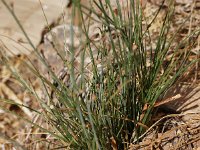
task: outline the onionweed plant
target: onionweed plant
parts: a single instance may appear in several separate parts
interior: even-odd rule
[[[170,29],[174,6],[172,0],[168,7],[166,15],[159,33],[156,37],[156,41],[152,41],[151,34],[149,29],[160,10],[155,15],[153,21],[144,25],[144,18],[140,2],[136,0],[125,0],[122,2],[119,0],[96,0],[89,2],[89,7],[76,0],[72,1],[72,16],[78,16],[81,21],[79,25],[80,30],[85,37],[81,49],[78,71],[76,65],[77,56],[75,47],[73,46],[74,42],[73,26],[71,24],[71,31],[68,35],[71,39],[68,56],[70,60],[63,63],[68,71],[69,78],[67,84],[61,78],[56,75],[40,52],[34,47],[15,14],[5,1],[2,1],[14,17],[32,47],[38,58],[48,70],[52,80],[50,80],[44,75],[30,62],[25,62],[27,67],[39,78],[43,86],[43,91],[47,97],[44,99],[38,96],[29,82],[24,80],[20,74],[11,66],[7,66],[26,89],[36,97],[41,107],[45,111],[41,112],[36,112],[45,117],[52,126],[55,131],[54,133],[36,125],[64,143],[64,148],[79,149],[128,149],[130,143],[135,142],[139,142],[140,137],[150,125],[150,122],[155,103],[196,60],[189,62],[187,58],[190,54],[190,49],[195,42],[191,43],[187,42],[190,37],[199,35],[199,31],[194,32],[175,46],[172,45],[179,30],[173,36],[169,36]],[[99,24],[99,32],[100,40],[95,41],[90,31],[91,22]],[[178,48],[183,43],[187,43],[189,48],[186,53]],[[165,64],[169,52],[174,52]],[[7,59],[5,56],[1,61],[6,65]],[[156,43],[155,49],[151,44]],[[85,64],[85,61],[89,59],[89,63]],[[74,18],[72,17],[72,23]]]

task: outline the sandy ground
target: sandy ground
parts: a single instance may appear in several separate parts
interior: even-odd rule
[[[35,47],[36,46],[38,45],[41,39],[41,33],[45,26],[47,26],[47,23],[43,14],[41,7],[44,11],[49,24],[53,21],[59,17],[62,12],[67,1],[65,0],[58,0],[54,1],[50,0],[41,0],[41,5],[39,0],[6,0],[7,4],[13,5],[13,10],[19,19],[21,23],[28,35]],[[33,49],[27,41],[27,40],[24,35],[20,29],[16,24],[16,22],[13,18],[10,13],[6,8],[0,0],[0,21],[1,19],[0,28],[0,34],[1,44],[3,44],[11,51],[16,54],[23,53],[28,53]]]

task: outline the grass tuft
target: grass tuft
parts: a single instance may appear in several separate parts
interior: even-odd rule
[[[52,82],[36,68],[30,63],[26,63],[27,68],[31,70],[40,79],[46,96],[45,100],[38,96],[29,83],[21,78],[21,75],[12,70],[12,66],[8,66],[25,88],[37,98],[43,111],[42,114],[52,126],[55,131],[53,135],[64,143],[65,148],[94,150],[95,149],[128,149],[130,143],[139,141],[140,136],[148,129],[151,124],[151,119],[155,104],[190,66],[199,60],[189,61],[190,49],[194,43],[185,42],[191,37],[200,35],[198,30],[192,33],[176,46],[172,46],[177,33],[172,36],[169,34],[174,7],[173,0],[169,5],[160,31],[156,39],[152,39],[152,34],[149,30],[160,9],[153,20],[148,24],[144,24],[144,18],[142,9],[138,0],[126,0],[122,2],[119,0],[112,1],[108,0],[102,1],[95,0],[89,3],[89,7],[79,1],[75,0],[72,3],[72,17],[73,15],[70,35],[71,43],[68,54],[69,60],[65,62],[69,77],[67,84],[58,76],[53,72],[37,49],[33,46],[34,50],[43,64],[48,70],[53,81]],[[75,16],[78,16],[81,20],[77,25],[80,31],[85,37],[82,43],[79,55],[76,55],[77,51],[74,45],[74,40],[73,25]],[[97,37],[91,36],[91,24],[98,24],[99,33]],[[28,37],[13,11],[9,7],[6,2],[2,0],[9,10],[28,39]],[[187,51],[180,51],[180,47],[183,43],[187,43],[188,47]],[[166,57],[173,52],[169,59]],[[153,43],[157,44],[153,49]],[[4,64],[7,64],[4,58]],[[115,6],[113,10],[113,2]]]

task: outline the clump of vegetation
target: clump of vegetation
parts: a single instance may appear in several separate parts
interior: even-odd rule
[[[189,37],[200,33],[196,31],[179,43],[181,44],[171,47],[176,34],[170,38],[169,33],[173,11],[173,2],[169,4],[160,32],[157,37],[156,41],[152,41],[149,27],[154,23],[154,19],[150,23],[145,25],[143,14],[139,1],[135,0],[128,0],[122,3],[118,0],[115,0],[116,9],[113,8],[110,0],[101,1],[94,0],[89,8],[78,1],[72,1],[73,11],[73,17],[77,12],[83,23],[78,25],[82,33],[85,37],[80,55],[80,63],[78,72],[75,66],[77,57],[75,54],[76,50],[72,44],[69,49],[70,61],[64,62],[65,66],[68,70],[69,80],[65,82],[55,74],[49,66],[46,61],[33,45],[24,31],[24,33],[30,43],[33,47],[36,54],[43,64],[48,70],[54,82],[49,81],[43,74],[40,74],[39,70],[29,63],[25,65],[38,77],[43,85],[45,94],[47,97],[45,100],[39,97],[29,83],[21,78],[20,74],[13,70],[12,66],[8,66],[25,88],[36,97],[41,105],[43,112],[36,112],[44,116],[54,129],[55,133],[46,130],[41,127],[40,128],[51,134],[64,143],[64,148],[83,149],[128,149],[130,143],[139,142],[140,137],[150,125],[150,122],[156,101],[171,87],[190,65],[197,61],[189,62],[187,58],[190,54],[190,50],[184,51],[179,51],[179,46],[187,41]],[[90,21],[101,24],[100,32],[101,36],[97,43],[90,35]],[[2,0],[16,20],[23,32],[23,28],[14,13],[9,7],[6,2]],[[174,52],[167,60],[168,52]],[[89,64],[85,64],[85,60],[89,58]],[[73,31],[70,35],[73,44]],[[151,43],[157,43],[154,49]],[[85,21],[86,16],[89,20]],[[6,63],[6,57],[3,62]]]

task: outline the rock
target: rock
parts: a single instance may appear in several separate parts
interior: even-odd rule
[[[41,37],[41,33],[43,29],[47,24],[41,7],[44,7],[43,8],[49,24],[57,18],[62,13],[63,9],[67,2],[66,0],[61,2],[59,1],[45,0],[41,1],[42,5],[43,6],[41,6],[40,1],[30,0],[19,0],[15,1],[9,0],[5,0],[11,7],[12,5],[13,10],[20,21],[21,25],[23,26],[25,30],[32,42],[35,47],[39,44]],[[7,49],[7,51],[11,51],[10,55],[12,53],[17,54],[23,54],[21,53],[29,54],[31,50],[32,52],[32,48],[19,27],[16,22],[13,18],[11,14],[0,0],[0,18],[1,22],[0,27],[0,37],[2,41],[0,44],[4,44]]]
[[[172,88],[168,91],[165,97],[171,97],[178,94],[181,94],[181,97],[174,101],[168,103],[163,107],[166,107],[177,112],[184,113],[199,113],[200,111],[200,86],[197,84],[192,85],[188,85],[184,83],[181,83]]]

